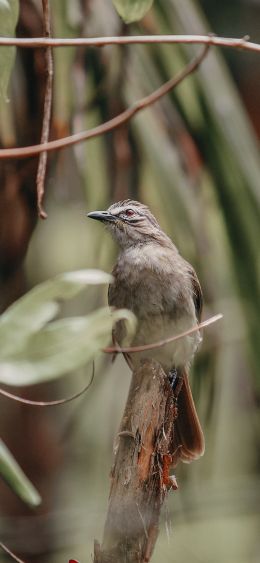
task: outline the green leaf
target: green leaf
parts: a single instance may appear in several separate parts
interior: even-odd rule
[[[63,319],[54,322],[41,329],[28,340],[24,348],[17,353],[3,360],[0,366],[0,381],[5,384],[18,386],[35,384],[53,379],[80,367],[94,358],[97,352],[109,342],[114,322],[121,319],[127,320],[128,331],[133,332],[135,325],[135,317],[130,311],[124,310],[111,311],[108,307],[99,310],[89,316]]]
[[[19,4],[18,0],[0,0],[0,36],[6,37],[15,35],[15,29],[17,22],[19,11]],[[15,47],[0,47],[0,94],[7,102],[7,90],[8,84],[14,61],[15,55]]]
[[[27,341],[33,333],[40,329],[57,314],[59,307],[58,300],[67,300],[73,298],[89,284],[100,284],[112,282],[112,277],[107,273],[97,270],[82,270],[72,272],[64,273],[35,287],[24,296],[7,309],[0,319],[0,361],[13,354],[16,355],[19,350],[23,350]]]
[[[125,22],[129,23],[140,20],[150,8],[152,6],[153,0],[113,0],[113,3],[118,13]]]
[[[0,438],[0,474],[15,493],[27,504],[34,507],[38,506],[41,502],[41,498],[39,494],[33,485],[28,479],[20,467],[11,453]]]

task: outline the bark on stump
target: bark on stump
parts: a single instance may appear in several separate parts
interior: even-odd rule
[[[114,465],[112,469],[112,478],[109,503],[102,545],[95,541],[94,552],[94,563],[143,563],[149,561],[153,551],[158,533],[160,511],[168,488],[178,488],[174,477],[169,477],[168,471],[171,460],[173,445],[174,422],[177,416],[176,399],[163,370],[157,362],[152,360],[144,360],[140,368],[134,371],[127,401],[118,436],[116,440],[116,451]]]

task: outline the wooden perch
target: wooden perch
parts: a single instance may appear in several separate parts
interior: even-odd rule
[[[154,548],[158,532],[160,511],[168,488],[177,489],[175,477],[169,477],[168,471],[171,460],[173,445],[174,422],[177,416],[176,398],[160,365],[155,360],[144,360],[140,368],[133,372],[131,385],[125,409],[116,443],[116,451],[114,465],[112,469],[112,478],[108,511],[106,520],[102,545],[95,541],[94,552],[94,563],[143,563],[149,561]]]

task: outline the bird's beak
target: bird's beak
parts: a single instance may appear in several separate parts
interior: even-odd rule
[[[112,222],[116,221],[117,217],[106,211],[94,211],[96,212],[91,212],[87,214],[88,217],[93,219],[105,222]]]

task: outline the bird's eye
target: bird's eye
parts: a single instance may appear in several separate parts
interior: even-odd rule
[[[125,211],[125,215],[128,217],[130,217],[134,215],[134,211],[132,209],[128,209]]]

